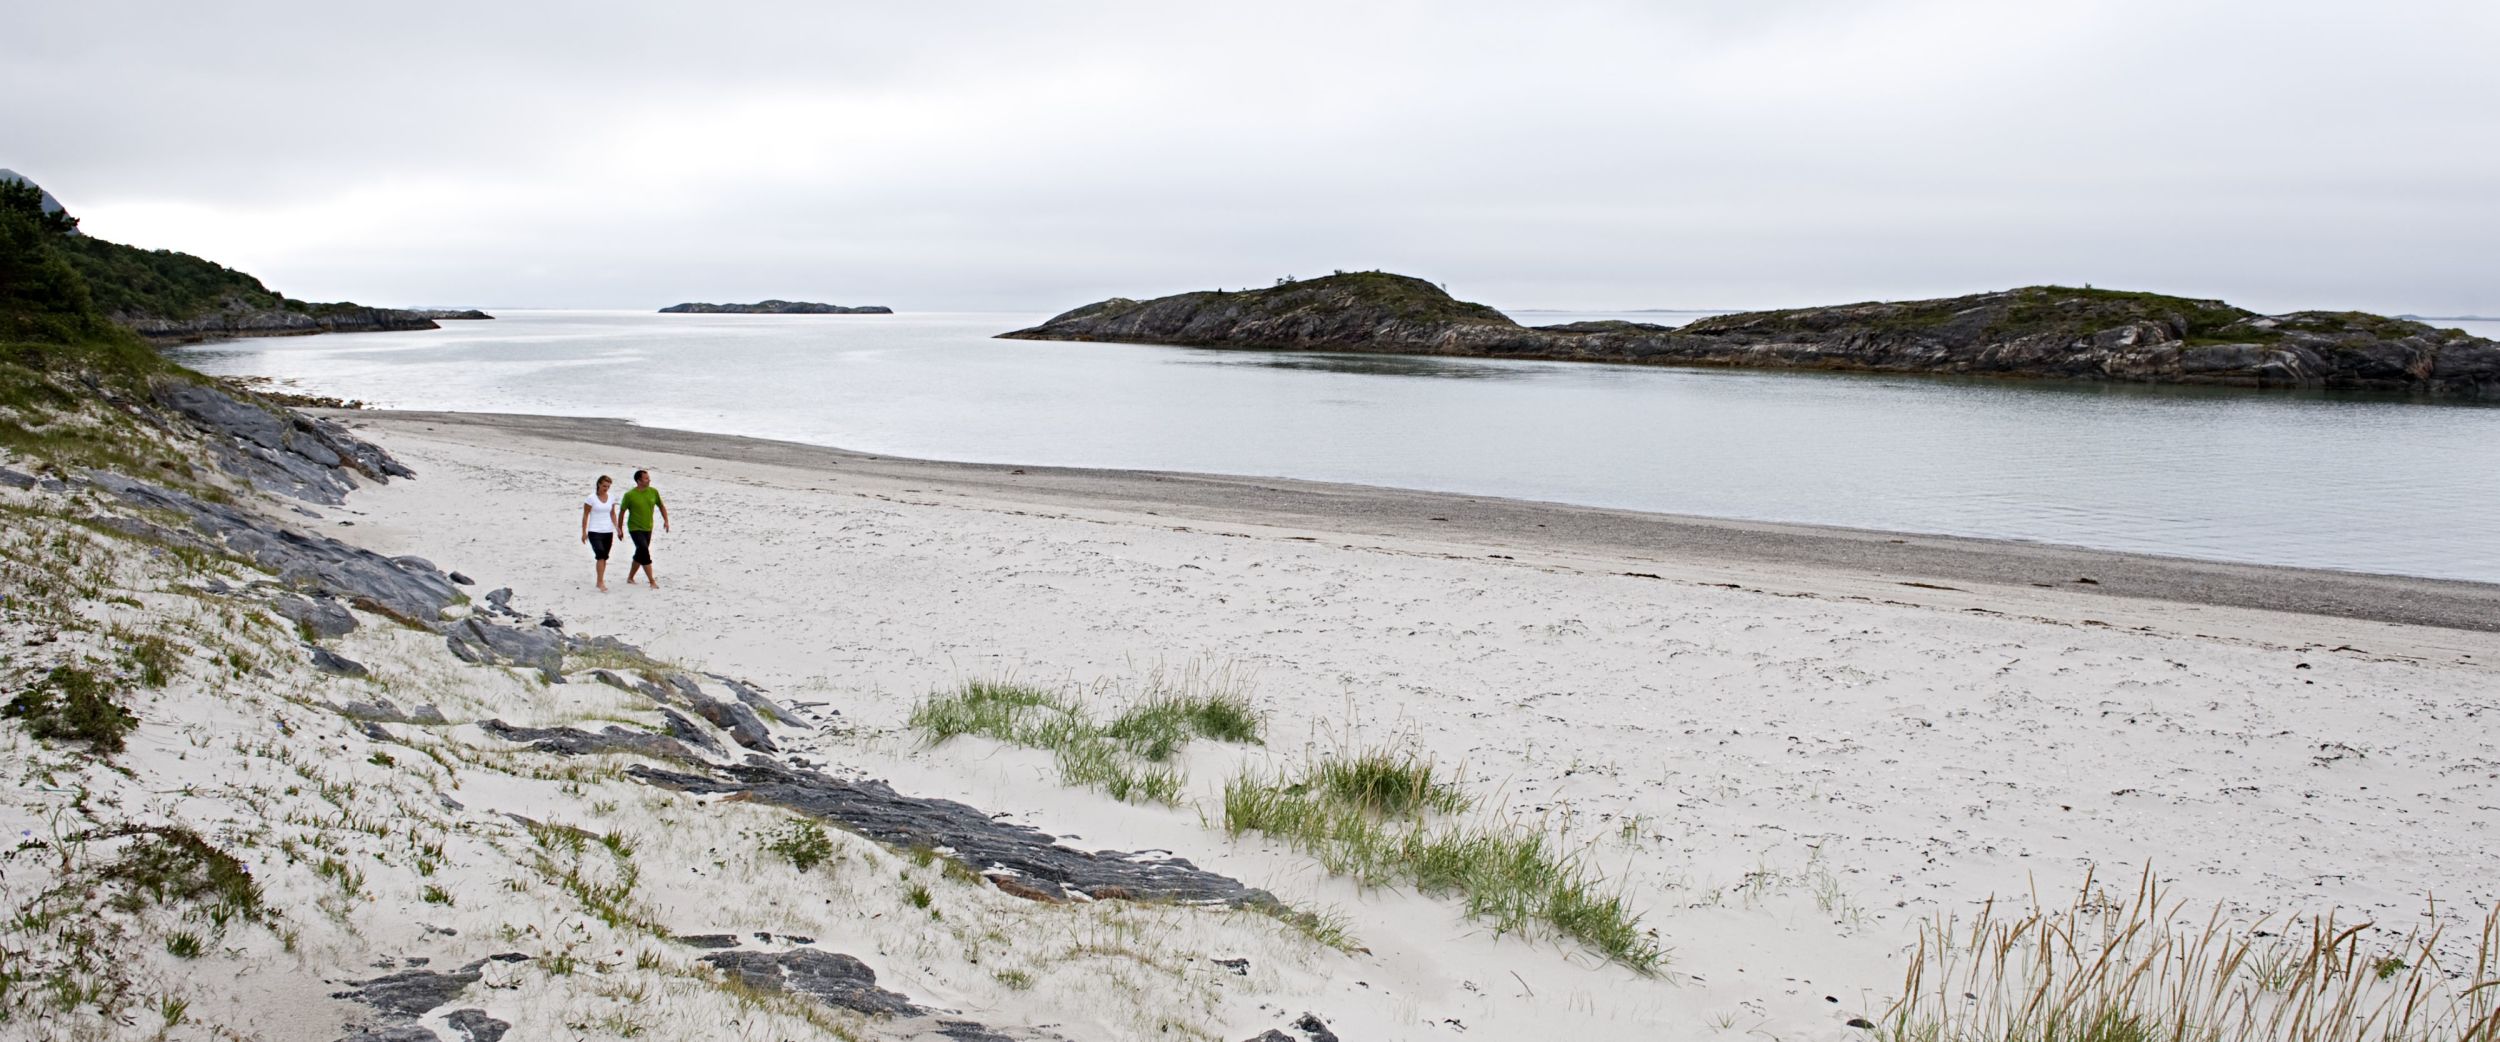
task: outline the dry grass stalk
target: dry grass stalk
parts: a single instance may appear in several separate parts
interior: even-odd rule
[[[1945,915],[1923,927],[1898,1000],[1877,1025],[1879,1038],[1894,1042],[2500,1042],[2500,905],[2487,914],[2471,967],[2442,965],[2440,929],[2412,933],[2388,948],[2362,940],[2374,923],[2342,924],[2333,916],[2286,920],[2280,933],[2267,930],[2273,919],[2234,928],[2217,907],[2200,930],[2182,926],[2183,901],[2168,900],[2148,868],[2129,902],[2111,901],[2087,881],[2068,907],[2046,910],[2034,896],[2031,913],[2002,919],[1993,900],[1966,924]]]

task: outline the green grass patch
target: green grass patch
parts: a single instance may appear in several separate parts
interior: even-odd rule
[[[243,863],[190,830],[178,827],[128,829],[109,835],[133,837],[133,841],[120,857],[102,870],[99,876],[119,891],[108,903],[123,912],[136,912],[152,905],[193,904],[252,920],[260,919],[265,911],[261,888]]]
[[[803,819],[794,819],[768,834],[763,845],[766,852],[789,862],[801,872],[806,872],[833,857],[835,852],[831,838],[817,822]]]
[[[0,707],[0,717],[22,720],[30,734],[41,740],[85,741],[98,754],[116,754],[124,750],[126,735],[137,726],[138,720],[119,702],[124,693],[115,679],[75,666],[54,667],[41,679]]]
[[[966,734],[1053,752],[1063,783],[1100,789],[1125,802],[1176,802],[1185,784],[1184,774],[1167,763],[1186,745],[1199,738],[1253,745],[1261,740],[1262,720],[1243,695],[1225,689],[1206,690],[1186,683],[1177,690],[1159,685],[1106,722],[1098,722],[1083,702],[1039,687],[1000,681],[972,681],[953,692],[923,701],[912,712],[909,723],[933,745]]]
[[[1313,855],[1331,872],[1367,886],[1408,884],[1423,892],[1459,896],[1471,917],[1489,921],[1499,934],[1539,928],[1578,942],[1622,965],[1647,974],[1662,966],[1666,956],[1619,893],[1609,891],[1577,852],[1564,850],[1542,830],[1505,816],[1470,825],[1447,820],[1474,806],[1458,782],[1409,750],[1373,749],[1326,757],[1293,775],[1242,774],[1227,785],[1224,796],[1225,827],[1231,835],[1260,831]]]

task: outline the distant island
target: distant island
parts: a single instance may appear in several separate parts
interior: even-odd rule
[[[752,304],[721,304],[689,302],[659,309],[659,313],[728,314],[893,314],[891,307],[876,305],[850,307],[812,302],[769,299]]]
[[[2276,388],[2313,387],[2385,390],[2444,397],[2500,398],[2500,343],[2452,329],[2358,312],[2305,311],[2269,317],[2217,301],[2104,289],[2038,286],[1953,298],[1720,314],[1675,327],[1620,319],[1526,328],[1492,307],[1455,299],[1432,282],[1384,272],[1356,272],[1237,291],[1199,291],[1146,300],[1114,298],[1076,308],[1031,328],[999,335],[1010,339],[1100,341],[1250,349],[1423,354],[1669,365],[2058,378]]]
[[[492,320],[495,316],[478,309],[415,308],[405,309],[408,313],[432,320]]]

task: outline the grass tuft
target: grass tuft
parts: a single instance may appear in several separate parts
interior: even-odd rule
[[[1425,892],[1460,896],[1469,916],[1490,921],[1499,934],[1539,927],[1579,942],[1611,960],[1646,974],[1663,966],[1665,954],[1620,894],[1610,893],[1577,853],[1559,850],[1543,831],[1507,817],[1468,825],[1444,820],[1474,806],[1457,782],[1438,775],[1434,764],[1405,749],[1369,749],[1320,759],[1297,775],[1244,774],[1228,784],[1224,796],[1225,828],[1234,835],[1257,830],[1316,856],[1332,874],[1347,876],[1364,886],[1408,883]]]
[[[178,827],[128,829],[111,835],[135,837],[119,859],[102,870],[101,876],[122,890],[110,903],[123,912],[136,912],[155,904],[193,903],[252,919],[260,918],[264,910],[261,887],[243,863],[190,830]]]
[[[790,862],[803,874],[834,856],[834,846],[828,834],[815,821],[795,818],[769,834],[764,845],[765,850]]]
[[[1181,771],[1166,765],[1179,750],[1197,738],[1240,743],[1260,742],[1261,718],[1242,695],[1225,689],[1203,690],[1186,682],[1177,690],[1162,685],[1159,678],[1151,693],[1126,707],[1107,724],[1098,723],[1083,702],[1036,687],[1004,681],[970,681],[953,692],[925,700],[913,710],[909,722],[933,744],[966,734],[1052,751],[1063,783],[1100,789],[1125,802],[1176,803],[1186,781]]]

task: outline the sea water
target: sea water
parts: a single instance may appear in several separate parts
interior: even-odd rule
[[[428,331],[230,341],[182,350],[182,361],[210,373],[272,377],[306,393],[361,399],[377,407],[620,417],[653,426],[792,440],[907,457],[1289,477],[1723,517],[2016,539],[2225,560],[2500,582],[2500,406],[2420,403],[2367,395],[1250,351],[992,339],[1044,316],[1012,314],[781,316],[513,310]],[[1612,316],[1675,323],[1690,315],[1520,314],[1533,325]],[[2500,323],[2461,323],[2482,336],[2500,335]]]

